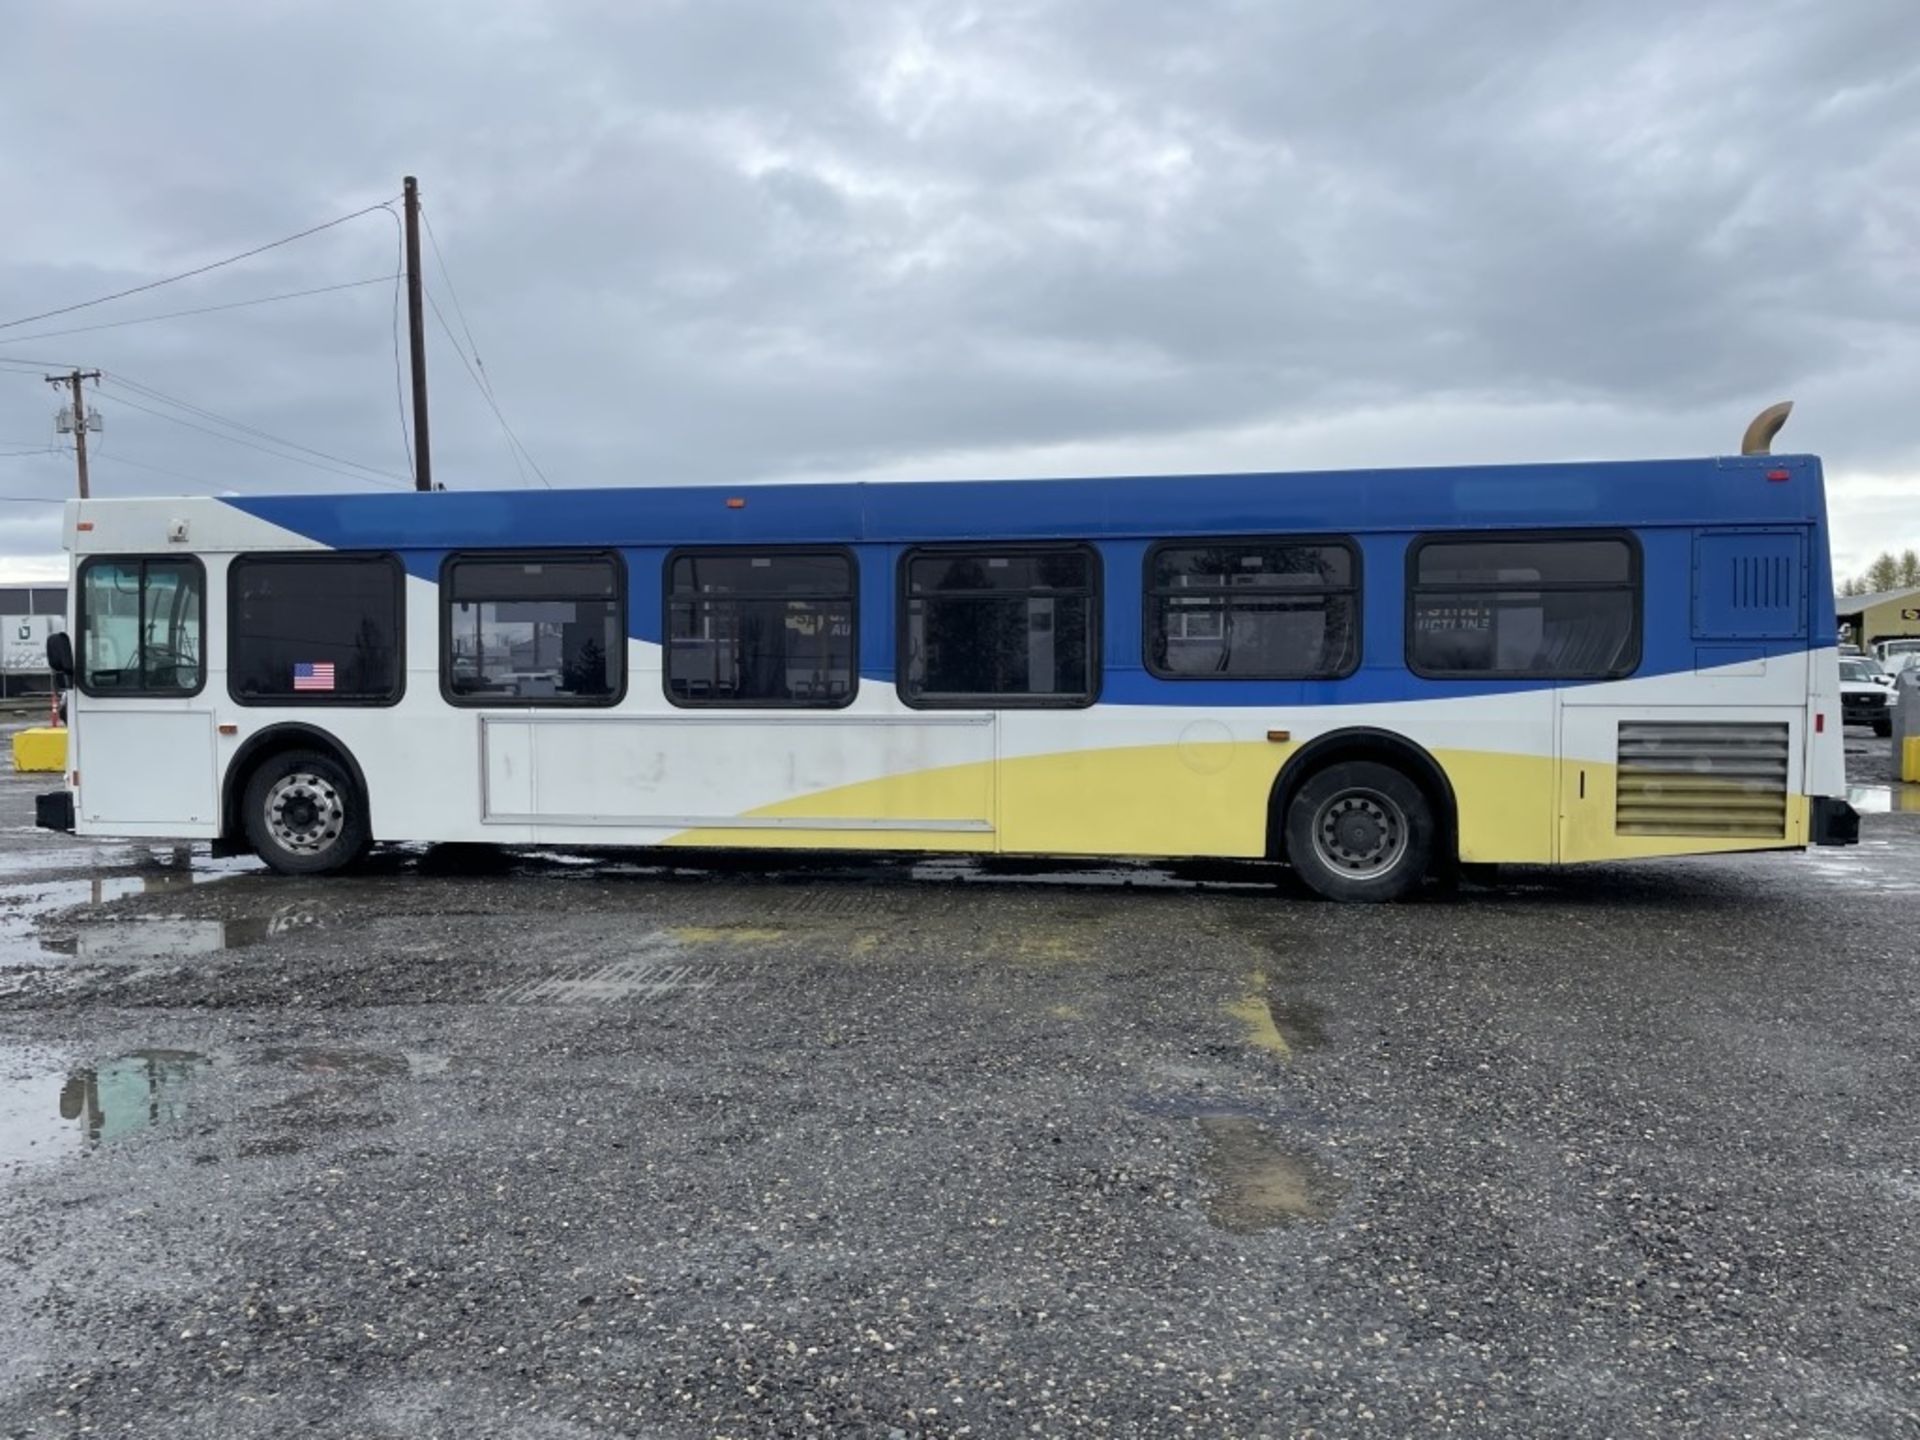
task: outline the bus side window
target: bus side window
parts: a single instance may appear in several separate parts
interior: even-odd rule
[[[404,572],[397,558],[389,554],[334,554],[238,555],[229,566],[228,682],[231,695],[240,704],[391,704],[400,699],[404,686],[400,644],[404,633]]]
[[[456,704],[612,705],[624,694],[626,642],[624,568],[612,552],[544,552],[460,554],[450,557],[443,567],[443,692]]]
[[[1358,549],[1347,539],[1232,537],[1218,540],[1165,542],[1150,550],[1146,574],[1147,613],[1145,655],[1148,670],[1162,678],[1328,679],[1348,675],[1357,667],[1359,655]]]
[[[668,700],[678,706],[757,706],[837,708],[852,702],[858,683],[855,625],[857,578],[852,556],[836,551],[727,549],[676,552],[669,558],[666,602],[667,652],[663,675]]]
[[[909,551],[901,561],[902,595],[898,694],[915,708],[1032,706],[1077,707],[1092,704],[1099,687],[1098,629],[1099,575],[1097,553],[1085,545],[1012,545],[989,548],[931,547]]]
[[[1564,680],[1619,679],[1638,667],[1640,647],[1639,549],[1623,534],[1515,534],[1420,537],[1411,549],[1407,657],[1413,673],[1432,678],[1495,676]]]
[[[91,559],[82,566],[77,612],[80,635],[79,680],[81,691],[95,695],[191,695],[203,685],[202,646],[205,609],[204,571],[196,559]]]

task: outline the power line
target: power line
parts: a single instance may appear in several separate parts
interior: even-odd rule
[[[117,389],[129,389],[145,397],[198,416],[228,429],[234,430],[274,445],[301,452],[353,470],[364,471],[368,476],[397,484],[404,483],[402,477],[360,462],[296,442],[232,418],[120,375],[109,373],[103,382]]]
[[[426,297],[435,316],[484,400],[494,414],[511,445],[524,455],[545,488],[552,489],[551,483],[531,455],[519,441],[494,398],[490,389],[475,371],[474,366],[470,363],[433,297],[431,291],[426,291]]]
[[[447,287],[476,368],[481,376],[487,379],[487,387],[491,390],[490,378],[485,377],[485,369],[468,321],[447,267],[428,213],[422,206],[421,214],[437,264]]]
[[[241,436],[223,432],[136,402],[125,395],[116,395],[116,403],[231,443],[266,454],[285,463],[293,463],[364,483],[403,484],[396,479],[381,479],[375,474],[366,474],[279,451]]]
[[[8,329],[118,300],[210,272],[322,232],[385,207],[388,201],[361,209],[238,254],[173,275],[93,299],[14,319],[0,322],[0,329]]]
[[[175,480],[182,480],[191,486],[206,486],[212,482],[206,474],[189,474],[184,470],[172,470],[164,465],[155,465],[150,461],[132,461],[123,455],[96,455],[95,459],[117,465],[129,465],[137,470],[151,470],[156,474],[171,474]],[[238,476],[229,473],[219,475],[219,485],[228,486],[235,484],[262,484],[252,476]]]
[[[186,481],[197,486],[207,484],[206,477],[193,475],[146,462],[133,460],[115,453],[110,455],[103,453],[95,458],[115,464],[128,466],[166,475]]]
[[[391,276],[383,274],[363,279],[272,295],[82,327],[42,332],[0,340],[0,345],[9,345],[157,322],[302,298],[386,282]]]
[[[440,247],[428,213],[421,207],[421,215],[437,264],[448,291],[473,361],[472,370],[482,388],[483,395],[498,413],[497,400],[481,356]],[[503,432],[520,484],[524,487],[527,482],[526,470],[518,443],[502,421]],[[440,319],[443,329],[447,329],[446,322],[435,304],[436,317]],[[431,293],[427,292],[428,303],[433,304]],[[455,350],[459,354],[459,345],[455,341]],[[453,338],[449,329],[448,338]]]

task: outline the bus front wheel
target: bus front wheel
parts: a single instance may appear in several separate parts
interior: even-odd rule
[[[1286,858],[1303,881],[1319,895],[1335,901],[1384,902],[1399,899],[1413,891],[1427,874],[1434,850],[1435,824],[1431,805],[1421,788],[1396,768],[1369,760],[1330,765],[1304,782],[1290,803],[1285,824]]]
[[[297,751],[272,756],[261,764],[250,778],[243,801],[246,832],[255,852],[273,869],[285,874],[316,874],[334,872],[356,861],[370,845],[366,806],[351,777],[336,761],[315,752]]]

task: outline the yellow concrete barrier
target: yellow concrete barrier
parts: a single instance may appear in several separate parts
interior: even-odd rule
[[[1905,782],[1920,782],[1920,737],[1910,737],[1901,741],[1900,770],[1900,779]]]
[[[61,772],[66,768],[67,732],[64,728],[34,727],[16,732],[13,738],[13,758],[16,771],[40,771]]]

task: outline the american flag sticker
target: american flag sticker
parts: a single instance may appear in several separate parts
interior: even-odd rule
[[[293,688],[296,692],[305,691],[332,691],[335,687],[335,665],[331,662],[296,662],[293,667]]]

